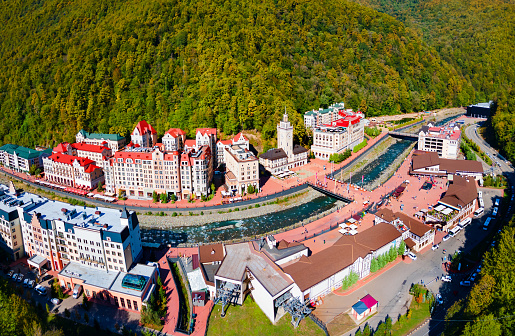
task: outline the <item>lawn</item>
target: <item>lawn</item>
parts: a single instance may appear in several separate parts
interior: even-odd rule
[[[357,327],[357,326],[351,318],[347,313],[344,313],[337,316],[337,317],[327,324],[327,328],[329,332],[330,335],[342,335],[353,329]]]
[[[430,317],[430,303],[428,302],[418,304],[413,298],[410,308],[412,314],[410,320],[405,320],[401,323],[397,322],[392,327],[392,336],[400,336],[408,334],[411,330],[415,329],[418,325],[422,324],[425,319]]]
[[[290,335],[307,336],[326,335],[309,317],[302,320],[298,328],[294,329],[290,322],[292,317],[288,314],[282,317],[276,325],[272,324],[251,297],[247,297],[243,306],[228,306],[225,318],[220,318],[221,309],[221,305],[216,305],[213,309],[209,322],[207,334],[209,336],[222,335],[226,336],[233,335],[244,335],[249,336],[254,335],[259,336],[264,335],[271,336],[269,335],[285,336]]]

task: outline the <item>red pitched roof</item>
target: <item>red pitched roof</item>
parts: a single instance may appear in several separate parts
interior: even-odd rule
[[[67,152],[68,149],[67,148],[70,144],[66,142],[63,142],[56,146],[53,150],[54,153],[62,153]]]
[[[239,138],[243,138],[243,140],[248,141],[248,140],[241,132],[239,133],[233,138],[236,143],[238,141],[242,139]]]
[[[91,152],[102,153],[104,150],[109,149],[109,148],[102,146],[86,144],[87,143],[75,143],[71,145],[74,149],[78,150]]]
[[[71,165],[76,159],[82,167],[93,163],[95,162],[87,158],[84,158],[70,155],[58,153],[54,153],[48,158],[56,162],[58,162]]]
[[[179,128],[172,128],[165,132],[165,134],[170,134],[171,136],[175,138],[182,135],[186,135],[185,131]]]
[[[196,145],[196,140],[194,139],[186,139],[185,142],[185,146],[191,148],[191,147],[195,147]]]
[[[156,130],[148,123],[144,120],[142,120],[136,125],[135,129],[138,129],[141,135],[147,132],[148,131],[150,131],[151,134],[157,134]],[[133,131],[132,135],[134,133]]]
[[[216,135],[217,133],[217,129],[215,128],[198,128],[196,131],[196,133],[200,132],[202,135],[207,134],[212,135]]]
[[[95,171],[96,169],[100,169],[101,168],[93,164],[91,165],[89,165],[85,170],[86,173],[91,173]]]
[[[218,143],[220,143],[224,145],[232,145],[232,140],[218,140],[217,144]]]

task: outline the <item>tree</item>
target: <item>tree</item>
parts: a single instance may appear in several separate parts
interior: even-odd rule
[[[405,253],[406,245],[404,241],[403,239],[399,245],[398,250],[398,255],[400,256],[404,254]]]
[[[159,194],[154,190],[152,195],[153,201],[153,203],[157,203],[159,200]]]
[[[104,190],[103,185],[105,184],[101,181],[100,181],[97,186],[97,190],[98,192],[102,192]]]
[[[374,257],[371,261],[370,271],[373,273],[378,271],[379,269],[379,264],[377,259],[375,258]]]
[[[83,293],[82,298],[82,304],[83,308],[87,311],[89,308],[89,302],[85,294],[86,293]]]
[[[160,194],[161,203],[168,203],[168,197],[166,193],[161,193],[163,194]]]
[[[215,192],[215,184],[213,183],[211,183],[210,188],[213,195]]]
[[[33,176],[37,176],[41,173],[41,169],[39,168],[34,164],[32,164],[29,168],[29,174]]]
[[[84,319],[87,325],[88,323],[89,325],[89,316],[86,311],[84,314]]]
[[[500,321],[495,318],[495,315],[491,314],[483,315],[477,318],[474,322],[470,322],[466,324],[463,331],[463,335],[472,336],[481,336],[485,335],[494,336],[498,336],[503,335]]]

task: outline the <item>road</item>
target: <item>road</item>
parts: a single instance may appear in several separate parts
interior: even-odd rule
[[[496,162],[500,163],[494,167],[491,171],[484,171],[487,173],[503,174],[508,179],[511,186],[515,186],[515,177],[514,170],[511,165],[506,163],[505,161],[498,158],[498,152],[489,145],[477,132],[479,125],[475,124],[467,128],[465,132],[468,138],[477,144],[484,152],[488,154],[494,163]],[[433,314],[432,321],[421,328],[411,335],[417,336],[439,335],[444,331],[445,323],[440,321],[445,317],[446,308],[450,307],[454,301],[464,296],[465,295],[460,295],[450,302],[444,302],[444,306]],[[486,202],[485,198],[485,209],[488,209]],[[488,213],[485,211],[484,217],[485,219]],[[486,189],[483,189],[484,194]],[[513,201],[512,206],[513,208]]]

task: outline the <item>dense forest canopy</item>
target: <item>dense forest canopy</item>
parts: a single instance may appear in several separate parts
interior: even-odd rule
[[[368,115],[388,114],[463,105],[476,100],[474,89],[454,67],[440,58],[436,49],[428,47],[414,31],[392,17],[352,2],[342,0],[300,1],[242,1],[136,0],[28,1],[5,1],[0,4],[0,119],[0,143],[10,142],[27,146],[50,145],[63,140],[72,141],[75,133],[82,128],[95,132],[117,132],[126,136],[138,120],[145,118],[162,134],[170,127],[179,127],[188,131],[190,136],[196,127],[216,127],[227,135],[243,129],[258,129],[266,140],[275,136],[276,123],[286,107],[295,126],[297,141],[305,140],[301,114],[306,111],[342,101],[349,107],[362,110]]]
[[[515,161],[515,99],[514,94],[515,84],[515,2],[511,0],[475,0],[471,1],[455,0],[401,0],[397,1],[383,0],[355,0],[358,2],[394,16],[410,28],[419,31],[425,42],[438,51],[438,55],[449,64],[474,87],[477,98],[475,102],[494,101],[496,113],[492,121],[492,125],[500,147],[511,161]]]

